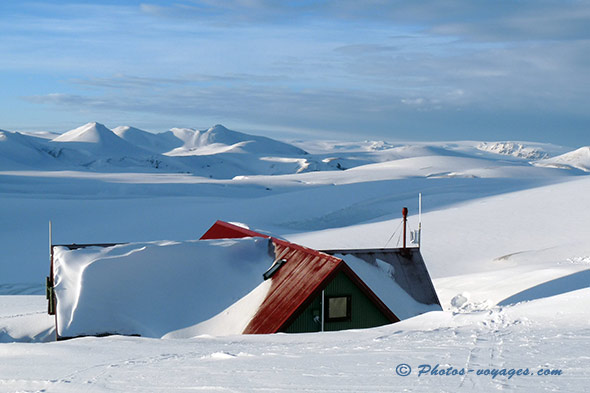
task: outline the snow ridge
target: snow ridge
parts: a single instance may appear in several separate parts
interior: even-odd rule
[[[534,165],[553,168],[570,169],[578,169],[586,172],[590,172],[590,146],[585,146],[573,151],[552,158],[534,162]]]
[[[321,171],[340,172],[351,169],[372,170],[371,177],[380,172],[388,178],[394,172],[399,176],[452,177],[467,177],[472,178],[506,176],[523,176],[522,172],[535,167],[545,167],[544,171],[559,175],[560,169],[574,169],[587,170],[590,166],[587,150],[582,149],[549,161],[543,159],[566,152],[562,147],[546,144],[522,142],[476,142],[390,143],[382,141],[346,142],[300,142],[296,145],[260,136],[233,131],[219,124],[207,129],[175,128],[156,134],[130,126],[120,126],[111,130],[98,122],[91,122],[60,135],[23,133],[0,131],[0,163],[3,169],[70,170],[101,172],[128,172],[187,173],[201,177],[217,179],[231,179],[257,175],[289,175]],[[497,159],[496,155],[512,159]]]
[[[84,142],[101,144],[118,143],[119,138],[110,130],[102,124],[95,122],[91,122],[62,134],[53,139],[54,142]]]
[[[266,137],[250,135],[227,129],[222,125],[218,124],[206,130],[198,130],[187,128],[174,128],[170,130],[177,138],[183,142],[183,145],[168,153],[170,155],[214,154],[218,152],[223,152],[235,150],[239,150],[250,153],[263,154],[294,155],[298,156],[307,154],[304,150],[289,144],[271,139]]]
[[[481,142],[476,148],[480,150],[498,154],[533,160],[547,158],[551,155],[539,148],[529,147],[522,144],[514,142]]]

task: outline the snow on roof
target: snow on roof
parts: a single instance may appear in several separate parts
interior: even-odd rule
[[[108,247],[89,247],[72,250],[66,247],[54,247],[55,292],[57,297],[57,333],[61,337],[108,334],[136,334],[149,337],[161,337],[171,332],[185,330],[171,335],[172,337],[190,334],[240,334],[259,307],[269,286],[263,284],[262,274],[274,262],[274,256],[269,238],[248,238],[243,239],[206,240],[181,242],[165,242],[133,243]],[[241,298],[240,307],[227,310]],[[219,326],[225,326],[222,332],[218,332]]]
[[[394,266],[376,257],[376,264],[373,265],[353,254],[344,255],[340,254],[336,254],[335,256],[344,260],[348,265],[371,289],[396,316],[401,319],[406,319],[421,314],[432,311],[441,311],[442,309],[439,303],[427,304],[420,302],[413,298],[395,279],[395,270]],[[414,282],[413,285],[418,285],[418,282]]]
[[[342,260],[352,271],[384,305],[397,318],[405,319],[430,311],[441,311],[441,306],[423,260],[418,249],[409,249],[409,258],[401,258],[400,249],[391,249],[327,250],[326,254],[291,243],[271,238],[275,244],[276,260],[283,258],[285,251],[293,248],[294,254],[288,254],[293,258],[297,252],[303,252],[287,267],[281,269],[262,306],[246,329],[246,333],[257,333],[277,331],[286,323],[291,315],[325,280],[339,265]],[[267,235],[230,223],[218,220],[200,239],[244,237],[253,236],[267,237]],[[306,276],[305,280],[297,279],[297,274]],[[315,258],[311,265],[307,259],[311,256]],[[292,271],[294,265],[298,267]]]

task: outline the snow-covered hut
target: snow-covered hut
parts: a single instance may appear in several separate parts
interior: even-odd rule
[[[192,337],[202,334],[224,335],[231,334],[260,334],[280,332],[311,332],[373,327],[395,322],[429,311],[441,309],[439,302],[418,249],[396,254],[394,250],[336,250],[327,253],[311,249],[233,224],[217,221],[199,240],[184,242],[160,242],[117,244],[53,246],[51,273],[48,280],[49,310],[56,315],[56,332],[58,339],[89,335],[121,334],[154,337]]]
[[[440,303],[418,248],[369,250],[360,249],[317,251],[222,221],[217,221],[200,239],[212,239],[256,237],[266,237],[271,239],[275,247],[275,262],[286,261],[273,278],[271,290],[248,326],[244,333],[295,332],[310,332],[373,327],[395,322],[430,311],[441,310]]]

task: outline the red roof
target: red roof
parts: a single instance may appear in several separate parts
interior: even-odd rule
[[[340,272],[346,274],[359,288],[383,313],[392,322],[400,321],[393,313],[354,272],[343,260],[325,253],[262,234],[231,224],[218,220],[200,239],[258,237],[271,238],[275,248],[275,260],[285,259],[286,261],[271,278],[271,287],[265,299],[253,318],[243,332],[245,334],[260,334],[275,333],[286,329],[331,281]]]
[[[226,222],[218,220],[206,233],[201,236],[200,240],[215,239],[243,238],[248,237],[259,237],[270,238],[270,236],[266,235]]]
[[[255,315],[243,332],[247,334],[260,334],[277,332],[287,325],[288,321],[294,319],[296,311],[305,306],[307,300],[315,298],[314,294],[318,293],[334,276],[343,260],[312,250],[306,251],[302,247],[285,242],[281,242],[274,240],[276,260],[284,259],[287,261],[272,277],[271,287],[265,299]]]

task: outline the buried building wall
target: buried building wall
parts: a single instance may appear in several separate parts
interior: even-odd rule
[[[284,331],[288,333],[318,332],[322,330],[321,318],[324,317],[323,331],[332,331],[350,329],[369,328],[384,325],[392,322],[350,278],[342,271],[325,287],[323,297],[324,301],[322,306],[322,294],[317,295],[303,311]],[[330,312],[330,299],[334,299],[334,304],[340,301],[335,299],[340,297],[347,304],[348,310],[334,310],[338,314],[331,317]],[[349,314],[343,317],[341,312]],[[341,308],[341,304],[335,307]]]

